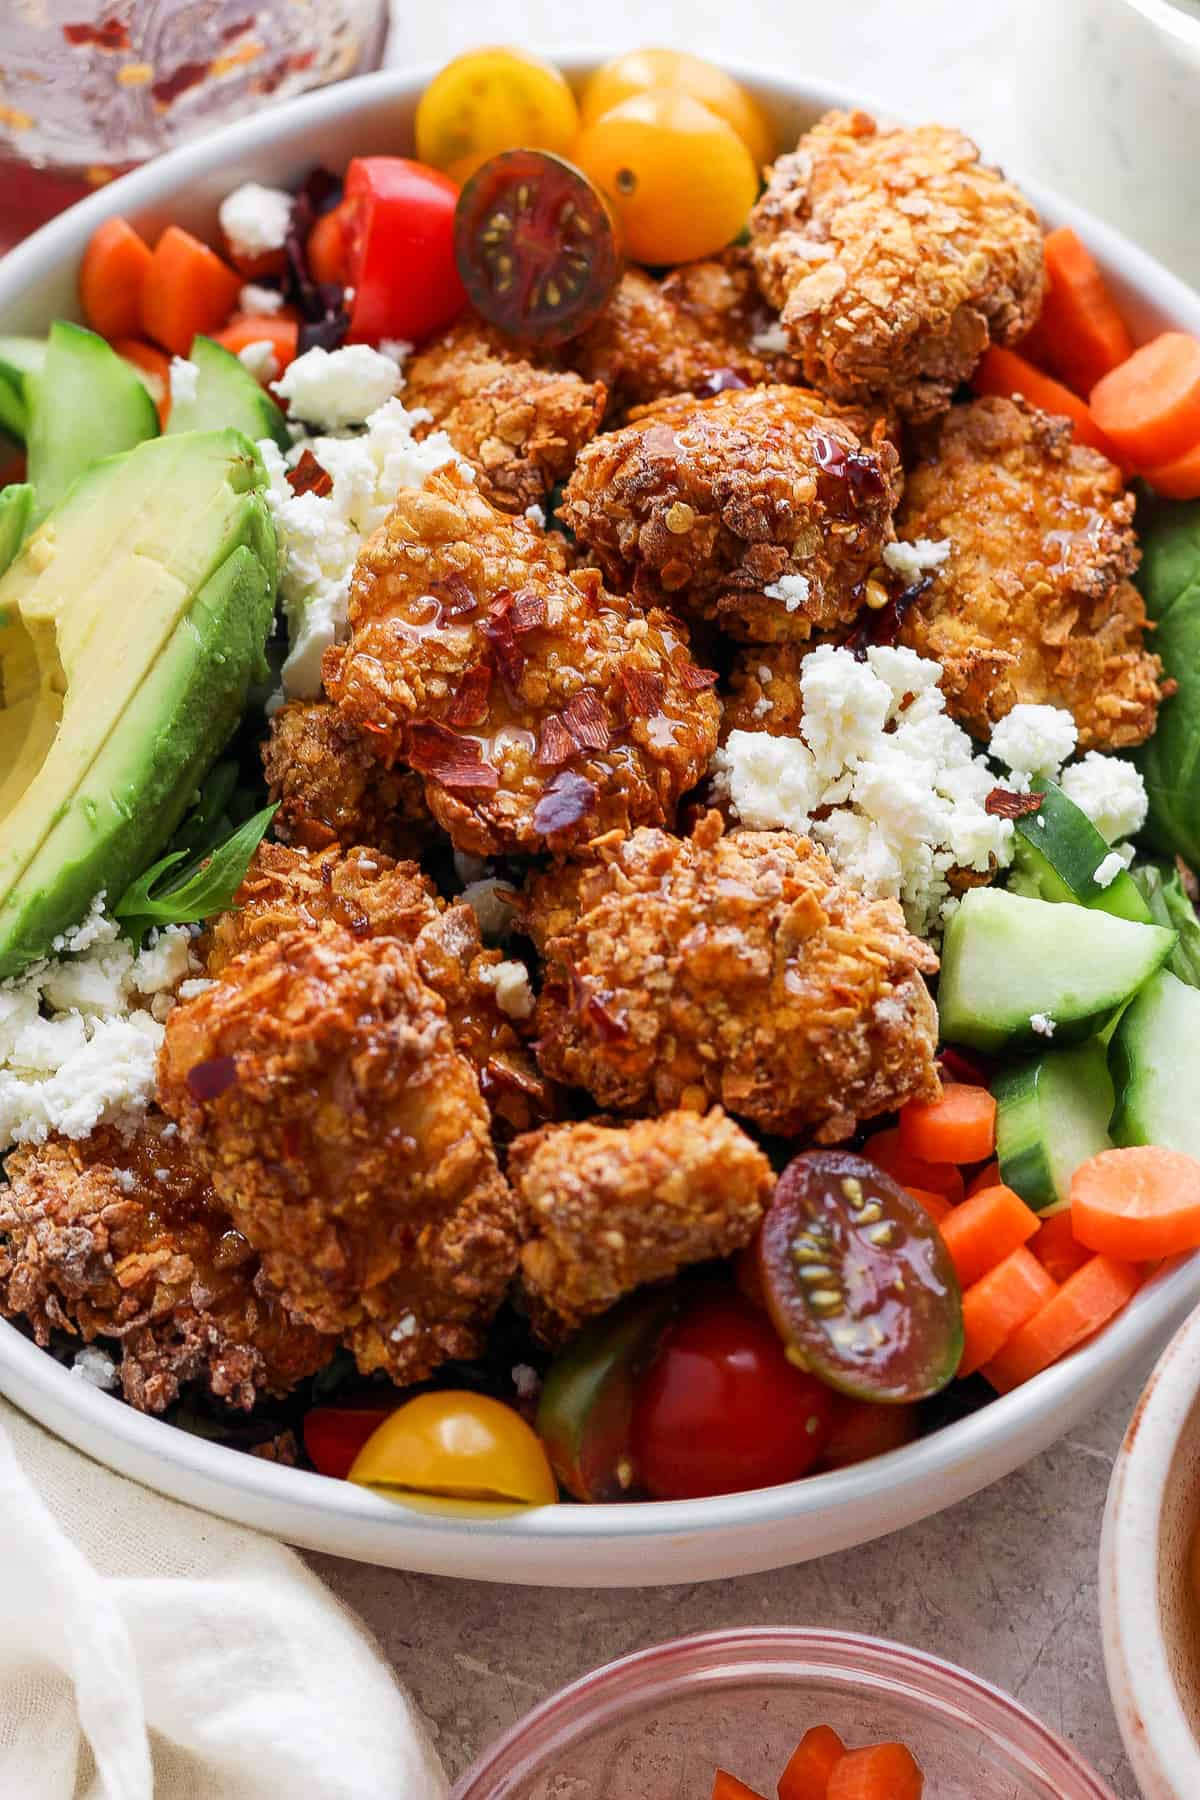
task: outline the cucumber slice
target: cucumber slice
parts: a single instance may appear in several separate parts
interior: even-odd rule
[[[1022,897],[994,887],[969,890],[952,917],[945,935],[938,1003],[943,1039],[989,1052],[1043,1048],[1046,1040],[1036,1032],[1030,1020],[1039,1015],[1052,1021],[1057,1048],[1093,1036],[1111,1013],[1151,977],[1171,953],[1177,937],[1171,930],[1124,920],[1095,909],[1064,906]]]
[[[1038,813],[1025,815],[1015,820],[1014,865],[1017,875],[1016,892],[1054,902],[1073,902],[1141,923],[1153,923],[1152,913],[1127,870],[1123,870],[1105,887],[1095,880],[1096,871],[1112,853],[1110,846],[1086,814],[1051,781],[1038,777],[1030,785],[1044,797]]]
[[[1109,1130],[1117,1145],[1155,1144],[1200,1158],[1200,992],[1164,969],[1148,982],[1124,1014],[1109,1048],[1109,1065],[1118,1101]]]
[[[213,340],[199,335],[193,341],[189,358],[199,370],[194,399],[173,402],[167,428],[168,434],[197,430],[232,428],[240,430],[253,441],[271,437],[285,451],[292,445],[283,413],[239,359]]]
[[[154,403],[133,369],[99,335],[72,323],[55,320],[50,331],[44,366],[40,373],[27,373],[25,386],[29,412],[27,443],[29,479],[36,495],[35,515],[38,520],[61,500],[78,475],[97,461],[130,449],[159,433]]]
[[[991,1088],[997,1103],[997,1150],[1002,1179],[1037,1211],[1069,1200],[1071,1177],[1083,1161],[1112,1145],[1107,1128],[1113,1110],[1114,1094],[1103,1048],[1094,1040],[1073,1048],[1049,1051],[1000,1074]]]
[[[28,410],[25,389],[25,375],[39,372],[44,362],[46,347],[45,340],[31,337],[0,336],[0,427],[23,442],[27,434]]]
[[[32,510],[33,490],[29,484],[9,484],[0,491],[0,575],[6,570],[20,549]]]

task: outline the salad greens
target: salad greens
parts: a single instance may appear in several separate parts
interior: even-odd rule
[[[169,871],[189,862],[189,850],[181,849],[168,853],[130,885],[112,911],[126,935],[138,943],[149,928],[200,921],[230,907],[256,849],[266,833],[277,808],[271,804],[254,815],[197,861],[192,853],[190,866],[177,873],[173,882],[157,893],[152,891]]]
[[[1149,504],[1140,509],[1138,523],[1143,555],[1138,581],[1150,619],[1157,625],[1152,642],[1168,674],[1178,682],[1178,692],[1163,705],[1155,735],[1131,755],[1145,781],[1150,804],[1145,836],[1158,852],[1181,855],[1191,866],[1200,865],[1200,555],[1200,501]]]
[[[1177,978],[1200,989],[1200,920],[1186,891],[1178,868],[1168,863],[1149,862],[1137,865],[1131,871],[1132,878],[1148,905],[1154,922],[1178,932],[1177,945],[1165,965]]]

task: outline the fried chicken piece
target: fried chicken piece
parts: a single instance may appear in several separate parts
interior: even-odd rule
[[[778,321],[759,293],[745,250],[734,248],[715,258],[680,266],[658,282],[637,268],[627,269],[599,319],[567,348],[573,365],[585,376],[600,382],[607,388],[609,418],[622,417],[629,408],[671,395],[712,393],[724,387],[750,387],[768,382],[791,383],[801,378]]]
[[[940,1091],[934,1065],[937,1011],[921,976],[937,969],[934,953],[907,931],[897,902],[868,899],[840,883],[823,851],[789,831],[724,834],[719,814],[708,813],[689,841],[642,828],[579,877],[579,916],[547,941],[545,978],[537,1012],[541,1066],[558,1080],[588,1089],[601,1105],[623,1111],[705,1106],[710,1100],[780,1136],[812,1132],[820,1142],[848,1137],[858,1122]],[[565,897],[561,883],[551,888],[551,906],[562,909]],[[532,884],[530,912],[539,912],[537,883]]]
[[[418,438],[441,428],[478,472],[481,490],[499,509],[522,513],[568,475],[581,448],[598,430],[605,410],[606,390],[602,382],[534,364],[476,315],[470,314],[416,354],[406,365],[404,400],[409,407],[428,409],[433,421],[417,429]]]
[[[1040,310],[1045,282],[1041,231],[1035,209],[999,172],[980,163],[978,149],[964,134],[936,124],[881,130],[868,114],[831,111],[772,167],[750,221],[752,262],[762,291],[778,311],[808,381],[842,401],[887,400],[910,420],[928,419],[946,408],[957,385],[969,375],[989,343],[1013,344],[1029,330]]]
[[[774,736],[791,737],[798,735],[803,714],[803,698],[800,683],[802,665],[809,646],[791,643],[741,647],[736,653],[728,678],[729,693],[724,697],[721,735],[723,743],[734,730],[762,731]]]
[[[674,602],[742,639],[767,642],[807,639],[813,631],[851,622],[862,606],[865,584],[893,535],[891,517],[897,498],[898,455],[881,430],[868,445],[811,390],[777,386],[723,392],[707,399],[680,397],[637,410],[625,428],[599,437],[580,455],[559,512],[612,580],[641,594],[664,593]]]
[[[228,1404],[249,1410],[263,1393],[282,1396],[329,1361],[337,1342],[292,1319],[259,1277],[259,1258],[217,1202],[210,1184],[186,1152],[177,1131],[150,1116],[132,1138],[104,1128],[79,1142],[51,1139],[42,1146],[14,1151],[7,1160],[8,1186],[0,1185],[0,1313],[28,1319],[38,1343],[46,1345],[54,1328],[79,1336],[85,1343],[112,1338],[120,1343],[119,1377],[125,1398],[141,1411],[160,1412],[175,1399],[184,1383],[200,1381]]]
[[[172,1011],[159,1061],[159,1097],[236,1224],[261,1255],[263,1272],[291,1312],[322,1332],[342,1334],[364,1374],[382,1368],[399,1383],[421,1380],[446,1358],[474,1356],[517,1264],[513,1200],[496,1162],[485,1104],[474,1071],[455,1047],[444,1004],[421,977],[414,949],[394,938],[361,941],[339,926],[275,937],[228,963],[218,983]]]
[[[1073,712],[1082,748],[1109,749],[1141,743],[1153,732],[1161,691],[1162,663],[1145,648],[1145,606],[1129,578],[1140,559],[1132,523],[1134,503],[1117,468],[1097,451],[1075,442],[1071,423],[1004,398],[982,398],[951,410],[930,435],[926,457],[912,471],[897,529],[903,539],[949,540],[950,553],[906,615],[900,641],[942,664],[947,710],[983,740],[1017,702],[1055,704]]]
[[[263,750],[264,768],[272,800],[279,804],[272,826],[280,840],[317,851],[333,844],[371,844],[401,859],[419,856],[433,835],[433,823],[425,803],[423,783],[413,771],[386,769],[373,755],[368,738],[357,732],[329,701],[292,701],[274,714]]]
[[[703,1116],[683,1110],[617,1127],[592,1122],[550,1127],[518,1139],[510,1150],[509,1171],[522,1217],[521,1284],[536,1328],[549,1343],[557,1342],[636,1287],[670,1277],[684,1266],[730,1255],[751,1239],[774,1188],[775,1175],[766,1156],[719,1107]]]
[[[444,1002],[457,1049],[471,1062],[496,1121],[512,1131],[523,1132],[556,1114],[555,1097],[520,1034],[533,1010],[533,996],[521,965],[505,960],[498,950],[483,946],[476,913],[466,903],[447,905],[418,867],[359,846],[344,853],[334,846],[313,855],[278,844],[260,844],[231,909],[212,924],[205,942],[207,974],[219,978],[234,958],[292,931],[336,925],[358,938],[395,937],[415,948],[420,976]]]
[[[699,779],[715,746],[719,714],[710,676],[692,662],[683,626],[664,613],[606,593],[594,568],[570,573],[560,545],[528,521],[499,514],[458,469],[431,476],[422,489],[402,489],[392,515],[359,556],[350,597],[351,640],[345,656],[327,660],[325,683],[351,725],[368,733],[385,761],[405,760],[424,775],[429,808],[459,849],[482,855],[568,849],[610,829],[671,820],[679,796]]]

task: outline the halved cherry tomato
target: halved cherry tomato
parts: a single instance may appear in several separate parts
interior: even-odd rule
[[[447,172],[456,180],[465,181],[483,161],[499,152],[520,148],[537,148],[560,154],[568,153],[579,129],[579,112],[573,93],[560,72],[544,60],[511,47],[486,47],[455,58],[434,77],[419,101],[415,123],[417,153],[422,161]]]
[[[466,302],[454,259],[454,211],[458,196],[456,184],[440,172],[405,158],[381,156],[352,159],[345,178],[344,227],[348,246],[350,282],[354,289],[349,340],[376,343],[384,337],[418,343],[452,322]]]
[[[836,1469],[850,1466],[901,1447],[917,1437],[919,1428],[918,1408],[914,1405],[888,1404],[851,1399],[839,1394],[835,1398],[832,1426],[821,1459],[822,1469]]]
[[[833,1398],[826,1385],[793,1367],[770,1323],[735,1292],[716,1291],[697,1301],[664,1335],[658,1354],[637,1388],[631,1429],[634,1460],[645,1489],[658,1500],[700,1497],[768,1486],[797,1479],[810,1471],[823,1449],[832,1416]]]
[[[390,1417],[394,1408],[362,1407],[316,1407],[306,1414],[303,1423],[303,1438],[308,1455],[321,1474],[340,1479],[346,1479],[360,1450],[383,1422]]]
[[[473,304],[486,319],[514,337],[546,344],[559,343],[583,330],[601,311],[619,277],[621,268],[613,223],[603,197],[579,170],[557,156],[534,150],[515,150],[489,159],[466,184],[459,201],[455,221],[455,245],[459,272]]]
[[[961,1298],[953,1263],[935,1225],[916,1200],[875,1164],[851,1153],[831,1150],[806,1152],[795,1158],[782,1173],[761,1228],[760,1260],[768,1311],[795,1360],[850,1397],[886,1402],[915,1401],[940,1391],[956,1373],[962,1350]]]
[[[650,48],[626,53],[603,65],[588,78],[579,105],[585,126],[628,99],[651,89],[666,89],[685,93],[730,125],[745,144],[757,169],[772,160],[776,145],[775,134],[763,110],[744,87],[714,63],[686,51]]]
[[[351,285],[353,222],[356,210],[355,202],[343,200],[334,208],[318,217],[308,236],[306,250],[309,272],[316,283],[344,287]]]
[[[513,1409],[493,1399],[470,1392],[450,1391],[423,1394],[398,1407],[377,1429],[356,1457],[348,1475],[351,1482],[399,1495],[416,1494],[533,1506],[555,1503],[559,1493],[543,1446],[531,1427]]]
[[[726,247],[743,229],[758,192],[758,173],[751,153],[730,124],[690,95],[668,88],[654,88],[621,102],[585,127],[575,145],[574,160],[612,202],[627,255],[647,264],[674,264],[707,257]]]

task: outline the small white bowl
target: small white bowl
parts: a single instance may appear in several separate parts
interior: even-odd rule
[[[1146,1800],[1196,1800],[1200,1793],[1200,1602],[1192,1589],[1191,1548],[1200,1526],[1200,1308],[1182,1326],[1162,1356],[1140,1398],[1113,1470],[1103,1528],[1100,1558],[1100,1599],[1105,1661],[1112,1700],[1128,1755]]]

